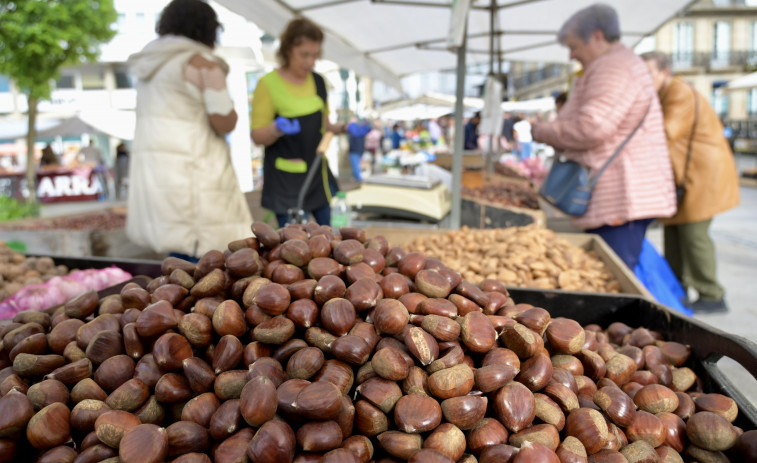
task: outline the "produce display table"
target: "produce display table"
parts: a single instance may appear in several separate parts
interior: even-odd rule
[[[125,258],[158,259],[162,257],[148,249],[138,245],[129,240],[125,233],[126,207],[112,207],[105,209],[60,216],[24,219],[0,223],[0,240],[24,242],[28,253],[38,255],[73,256],[105,256],[116,259]]]
[[[327,227],[274,229],[263,222],[254,222],[255,240],[240,239],[230,244],[230,255],[218,250],[207,252],[196,265],[173,257],[161,261],[162,278],[139,277],[96,293],[84,291],[53,313],[20,312],[10,325],[1,326],[3,347],[14,360],[4,359],[0,415],[17,412],[1,423],[0,454],[14,461],[83,461],[95,453],[126,462],[169,461],[184,454],[202,453],[222,461],[293,461],[295,456],[324,455],[324,461],[377,461],[390,456],[403,461],[460,461],[464,454],[477,455],[477,461],[533,461],[571,451],[593,455],[606,448],[618,458],[644,451],[647,461],[657,461],[657,451],[687,456],[727,454],[731,461],[746,461],[757,431],[757,408],[716,362],[726,355],[757,378],[757,345],[724,333],[638,296],[511,288],[491,279],[473,284],[427,254],[400,250],[358,228],[342,228],[338,237]],[[50,400],[36,390],[66,392],[65,400]],[[685,429],[689,441],[671,437],[666,428]],[[157,272],[157,263],[145,263],[134,272]],[[101,445],[88,446],[93,431]]]
[[[461,224],[474,228],[503,228],[515,226],[536,225],[542,227],[546,224],[546,215],[541,209],[537,193],[532,184],[528,179],[520,177],[510,177],[495,173],[490,174],[482,170],[465,170],[462,176],[462,183]]]
[[[635,275],[623,262],[599,235],[580,233],[556,233],[558,237],[566,240],[570,243],[587,251],[594,252],[619,282],[621,293],[641,296],[653,300],[652,296]],[[373,227],[366,227],[367,236],[383,235],[392,246],[401,246],[418,237],[442,235],[450,231],[446,229],[432,228]]]
[[[100,269],[115,266],[135,276],[144,276],[154,278],[162,275],[161,270],[161,261],[151,260],[122,258],[96,257],[79,257],[50,255],[56,265],[65,265],[71,269]],[[36,258],[41,256],[32,256]]]
[[[732,358],[757,379],[757,344],[742,337],[729,334],[693,318],[681,314],[642,297],[627,295],[612,295],[559,291],[544,291],[519,288],[509,288],[510,295],[515,301],[545,308],[554,317],[567,317],[584,324],[594,323],[604,327],[614,322],[622,322],[632,326],[643,326],[661,333],[666,339],[689,345],[692,350],[695,371],[704,382],[705,391],[718,392],[733,398],[740,405],[738,422],[745,430],[757,428],[757,403],[745,396],[745,389],[734,384],[716,363],[723,357]]]

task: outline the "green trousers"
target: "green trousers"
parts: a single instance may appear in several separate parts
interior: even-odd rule
[[[664,230],[664,254],[672,269],[681,282],[684,288],[695,288],[702,299],[711,300],[718,300],[723,298],[725,289],[717,282],[716,271],[716,261],[714,244],[708,232],[712,219],[688,224],[672,225],[665,225]]]

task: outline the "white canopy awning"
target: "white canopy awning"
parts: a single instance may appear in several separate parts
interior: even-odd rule
[[[46,138],[74,136],[89,134],[110,136],[126,140],[133,139],[136,120],[134,111],[103,110],[101,111],[86,111],[66,118],[56,119],[49,119],[37,121],[37,138]],[[5,121],[0,124],[0,139],[16,139],[26,136],[28,121]]]
[[[453,112],[455,105],[455,96],[434,92],[430,92],[415,98],[408,98],[382,104],[376,111],[379,116],[384,120],[407,121],[437,118]],[[482,109],[484,104],[482,98],[466,97],[464,100],[464,108],[471,113]]]
[[[246,17],[269,34],[278,37],[288,22],[295,16],[304,16],[318,24],[326,32],[323,57],[360,74],[372,77],[399,88],[399,77],[415,73],[456,68],[456,55],[444,49],[451,15],[449,0],[346,0],[333,1],[315,0],[216,0],[219,4]],[[494,36],[505,60],[568,63],[569,51],[557,43],[556,34],[566,19],[575,12],[597,2],[594,0],[491,0],[474,2],[468,23],[467,64],[489,62],[491,26],[490,1],[494,3]],[[620,18],[623,43],[632,47],[645,36],[655,31],[672,16],[693,0],[603,0],[616,9]]]
[[[543,112],[555,109],[554,98],[549,97],[535,99],[518,101],[511,101],[503,102],[501,106],[504,112]]]
[[[11,140],[24,137],[28,130],[29,121],[26,119],[4,119],[0,121],[0,140]],[[45,130],[60,124],[60,119],[43,119],[41,120],[37,120],[35,126],[37,131]]]
[[[399,100],[381,105],[376,111],[382,119],[389,120],[408,121],[412,120],[436,118],[454,112],[455,96],[433,92],[429,92],[419,97]],[[551,96],[543,98],[517,101],[506,101],[501,104],[502,110],[506,112],[543,112],[555,109],[554,100]],[[482,110],[484,106],[484,102],[482,98],[464,97],[464,106],[467,117],[474,112]]]
[[[754,88],[757,88],[757,72],[755,72],[730,81],[726,86],[726,90],[746,90]]]

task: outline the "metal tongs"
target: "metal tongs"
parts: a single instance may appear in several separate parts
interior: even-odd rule
[[[326,131],[316,149],[316,154],[313,163],[308,171],[304,182],[299,191],[296,207],[288,209],[288,216],[289,214],[288,224],[306,224],[310,221],[308,212],[304,210],[304,205],[305,197],[316,174],[321,168],[322,160],[334,136],[334,132]]]

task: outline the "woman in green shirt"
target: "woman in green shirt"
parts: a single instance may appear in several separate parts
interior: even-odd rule
[[[326,129],[339,134],[344,132],[344,126],[331,124],[328,120],[328,109],[325,82],[321,76],[313,72],[316,60],[320,57],[323,34],[318,26],[306,19],[299,18],[291,21],[280,38],[281,44],[277,54],[282,66],[262,77],[253,94],[251,121],[251,135],[254,142],[265,146],[264,161],[264,179],[261,205],[275,212],[279,225],[284,227],[289,217],[289,210],[296,207],[298,194],[307,173],[316,158],[316,149]],[[330,224],[330,197],[339,188],[326,162],[322,162],[305,196],[303,210],[312,214],[318,224]]]

